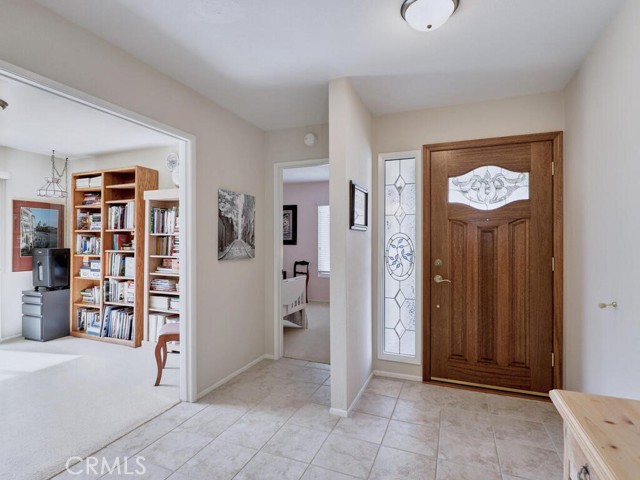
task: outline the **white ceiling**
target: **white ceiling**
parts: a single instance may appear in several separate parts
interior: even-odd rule
[[[34,87],[0,75],[0,97],[9,103],[7,109],[0,112],[0,145],[38,154],[50,155],[52,150],[56,150],[56,157],[69,156],[71,159],[156,146],[172,146],[177,144],[176,140],[168,136]]]
[[[330,173],[329,164],[310,167],[287,168],[283,170],[283,183],[304,183],[329,181]]]
[[[400,17],[401,0],[36,0],[56,12],[95,33],[266,130],[327,122],[327,84],[331,78],[352,77],[354,86],[374,115],[500,98],[563,89],[623,0],[460,0],[460,7],[446,25],[431,33],[414,32]]]

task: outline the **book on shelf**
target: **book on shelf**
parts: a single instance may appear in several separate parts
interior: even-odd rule
[[[174,292],[179,293],[179,283],[176,279],[158,278],[153,278],[150,282],[150,291],[167,292]]]
[[[108,208],[108,229],[116,230],[119,229],[135,229],[135,201],[130,201],[122,205],[113,205]]]
[[[150,313],[148,317],[148,331],[149,341],[156,342],[158,341],[159,331],[162,326],[168,323],[177,323],[180,321],[180,317],[178,314],[158,312],[159,313]]]
[[[86,333],[91,335],[100,336],[101,332],[102,318],[99,310],[95,310],[83,308],[79,308],[78,311],[78,330],[83,330],[83,328],[80,328],[80,321],[85,328]]]
[[[165,237],[158,237],[156,241],[156,255],[173,256],[179,256],[179,237],[175,236],[169,236]]]
[[[134,250],[134,242],[131,234],[125,233],[114,233],[113,236],[113,250],[122,250],[129,251]]]
[[[104,298],[105,302],[121,303],[134,304],[135,298],[135,282],[130,280],[120,280],[109,278],[104,281]]]
[[[94,235],[90,235],[76,234],[76,254],[93,255],[99,255],[101,252],[101,238]]]
[[[134,277],[135,273],[135,256],[117,253],[109,253],[107,261],[107,276],[119,276]]]
[[[80,189],[87,188],[96,188],[102,186],[102,175],[97,175],[99,176],[88,177],[76,178],[76,188]]]
[[[103,337],[131,340],[133,331],[133,326],[134,312],[132,307],[121,307],[105,306],[103,314],[101,333]]]
[[[85,257],[82,264],[80,268],[79,275],[81,278],[100,279],[101,277],[101,264],[100,260],[91,260]]]
[[[89,287],[82,290],[80,292],[82,303],[87,304],[99,304],[101,295],[100,294],[100,289],[97,285],[93,287]]]
[[[77,215],[77,230],[100,231],[102,227],[101,213],[96,212],[92,211],[88,211],[78,210]]]
[[[99,193],[85,193],[83,196],[82,205],[85,206],[91,206],[100,205],[101,203],[101,194]]]
[[[177,206],[165,208],[159,207],[152,207],[150,213],[150,233],[157,234],[174,234],[179,232],[179,210]]]
[[[178,312],[180,308],[179,297],[175,297],[155,295],[149,295],[149,307],[152,309],[166,310],[170,310]]]

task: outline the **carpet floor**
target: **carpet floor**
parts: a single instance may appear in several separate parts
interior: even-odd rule
[[[317,302],[310,302],[307,307],[308,329],[303,329],[293,326],[284,328],[284,356],[290,358],[328,364],[330,363],[330,339],[329,304]]]
[[[156,371],[153,349],[149,346],[136,349],[78,338],[67,337],[44,343],[19,339],[0,344],[0,462],[0,479],[25,480],[47,479],[63,470],[67,459],[73,456],[84,457],[91,454],[163,412],[179,402],[179,357],[170,354],[160,387],[153,387]]]

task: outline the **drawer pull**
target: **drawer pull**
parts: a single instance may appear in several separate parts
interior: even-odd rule
[[[591,479],[588,465],[586,464],[584,465],[583,465],[579,472],[578,476],[578,480],[589,480]]]

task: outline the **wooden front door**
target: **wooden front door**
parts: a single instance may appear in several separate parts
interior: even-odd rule
[[[424,313],[430,316],[430,379],[545,394],[554,387],[553,355],[554,349],[554,157],[561,134],[465,142],[425,147],[428,210],[425,236],[429,236],[429,253],[426,257],[425,293],[431,295]]]

